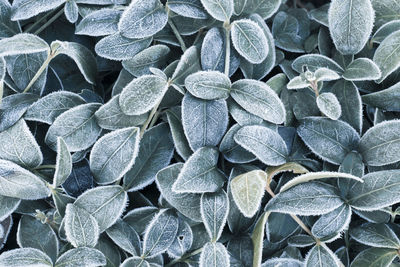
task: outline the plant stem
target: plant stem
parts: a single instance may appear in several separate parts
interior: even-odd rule
[[[225,30],[225,38],[226,36],[225,43],[226,48],[225,51],[225,67],[224,71],[225,75],[229,76],[230,62],[230,56],[231,52],[230,43],[230,26],[228,21],[228,25],[224,26]]]
[[[173,22],[169,17],[168,19],[168,23],[173,31],[174,34],[178,40],[178,41],[180,44],[182,51],[185,52],[186,50],[187,49],[183,39],[178,30]]]
[[[201,253],[202,249],[203,248],[199,248],[199,249],[193,251],[193,252],[183,255],[181,258],[175,259],[166,265],[165,266],[165,267],[169,267],[173,265],[186,259],[198,254]]]
[[[150,124],[154,116],[157,112],[159,106],[161,102],[161,99],[153,108],[150,113],[148,118],[142,126],[141,130],[140,131],[140,138],[142,138],[144,133]]]
[[[54,16],[43,25],[37,30],[33,33],[36,35],[37,35],[50,25],[52,23],[64,13],[64,10],[62,9],[60,9]]]
[[[311,88],[312,88],[314,92],[316,97],[320,96],[319,95],[318,85],[316,81],[312,81],[311,83],[310,81]]]
[[[44,71],[45,71],[48,66],[50,62],[50,61],[57,55],[51,52],[48,56],[46,60],[44,61],[42,65],[36,73],[35,75],[24,90],[23,93],[29,92],[28,91],[33,85]]]
[[[33,169],[36,169],[34,170],[49,169],[54,169],[57,167],[54,165],[42,165],[40,166],[39,166]]]
[[[54,11],[48,13],[42,17],[30,26],[25,30],[26,33],[30,32],[32,29],[39,25],[39,24],[50,16],[56,13],[56,10],[52,10]]]

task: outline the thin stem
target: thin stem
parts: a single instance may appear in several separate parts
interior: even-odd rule
[[[49,54],[47,58],[43,63],[42,65],[36,73],[35,75],[24,90],[23,93],[25,93],[29,91],[29,90],[37,80],[40,76],[46,69],[48,66],[50,62],[56,55],[57,54],[49,53]]]
[[[51,11],[53,12],[49,12],[34,23],[28,27],[25,31],[27,33],[29,32],[34,28],[39,25],[42,21],[46,20],[49,16],[54,15],[56,12],[56,10]]]
[[[142,138],[144,133],[150,124],[154,116],[157,112],[157,110],[161,102],[161,99],[153,108],[150,113],[148,118],[143,125],[140,131],[140,138]]]
[[[187,49],[183,39],[175,25],[171,19],[169,17],[168,21],[168,25],[169,24],[173,32],[177,39],[180,44],[182,51],[185,52],[186,50]]]
[[[230,28],[229,21],[227,26],[225,26],[225,33],[226,31],[225,38],[226,36],[225,43],[226,48],[225,51],[225,68],[224,73],[228,76],[229,76],[230,62],[230,56],[231,52],[230,43]]]
[[[201,253],[202,249],[203,248],[199,248],[199,249],[193,251],[193,252],[183,255],[181,258],[175,259],[167,264],[166,266],[165,264],[165,267],[169,267],[174,265],[175,264],[191,257],[200,253]]]
[[[64,10],[62,9],[60,9],[54,16],[43,25],[37,30],[33,33],[36,35],[37,35],[45,29],[58,18],[64,13]]]
[[[153,117],[149,126],[148,127],[148,128],[152,128],[157,120],[161,113],[160,111],[157,111]]]
[[[314,92],[316,97],[320,96],[319,95],[318,85],[317,81],[313,81],[309,83],[311,84],[310,85]]]
[[[39,166],[33,169],[36,169],[34,170],[49,169],[54,169],[57,167],[54,165],[42,165],[40,166]]]

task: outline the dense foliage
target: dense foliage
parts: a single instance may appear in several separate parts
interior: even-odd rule
[[[164,266],[187,267],[353,266],[400,266],[400,227],[398,223],[400,196],[400,6],[399,0],[333,0],[318,6],[309,1],[256,0],[0,0],[0,267]]]

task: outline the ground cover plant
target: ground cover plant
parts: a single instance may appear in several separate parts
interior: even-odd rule
[[[0,0],[0,267],[163,266],[175,267],[344,266],[400,266],[400,207],[400,24],[400,5],[398,0],[343,0],[321,1],[243,0]]]

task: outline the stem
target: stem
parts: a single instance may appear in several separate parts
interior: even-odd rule
[[[37,35],[50,25],[52,23],[64,13],[64,10],[62,9],[60,9],[54,16],[43,25],[37,30],[33,33],[36,35]]]
[[[25,93],[30,89],[40,76],[46,69],[48,66],[50,62],[56,55],[57,54],[49,53],[48,57],[47,58],[43,63],[42,65],[36,73],[35,75],[24,90],[23,93]]]
[[[225,33],[226,40],[225,38],[225,42],[226,49],[225,54],[225,69],[224,71],[225,75],[229,76],[230,62],[230,56],[231,52],[230,43],[230,28],[229,21],[227,26],[225,26],[226,35]]]
[[[153,117],[150,124],[149,124],[148,128],[152,128],[157,120],[161,113],[162,112],[157,111]]]
[[[140,131],[140,138],[142,138],[144,133],[150,124],[154,116],[157,112],[157,110],[161,102],[161,99],[154,107],[151,111],[151,113],[150,113],[148,118],[143,125]]]
[[[40,166],[39,166],[33,169],[36,169],[34,170],[49,169],[54,169],[57,167],[54,165],[42,165]]]
[[[178,30],[173,22],[169,17],[168,19],[168,23],[172,29],[174,34],[179,42],[182,50],[184,53],[186,50],[187,49],[183,39],[180,34]]]
[[[49,17],[51,15],[55,14],[56,12],[56,10],[52,10],[54,11],[48,13],[42,17],[30,26],[24,31],[27,33],[31,31],[31,30],[37,26],[43,21]]]
[[[173,265],[186,259],[198,254],[201,253],[202,249],[203,248],[199,248],[199,249],[193,251],[193,252],[183,255],[181,258],[175,259],[167,264],[166,266],[165,264],[165,267],[169,267]]]
[[[314,92],[317,98],[319,95],[318,85],[316,81],[312,81],[311,83],[310,81],[310,85]]]

